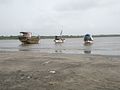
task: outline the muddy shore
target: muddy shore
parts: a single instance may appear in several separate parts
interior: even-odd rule
[[[32,52],[20,51],[18,52],[0,52],[0,90],[120,90],[120,56],[118,56],[90,55],[80,54],[82,55],[76,54],[52,54],[48,53]]]

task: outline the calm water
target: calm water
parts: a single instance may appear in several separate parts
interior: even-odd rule
[[[120,55],[120,37],[97,37],[99,38],[94,38],[94,43],[91,45],[87,46],[83,45],[83,38],[78,38],[66,39],[65,43],[59,44],[55,44],[53,41],[53,39],[41,39],[39,44],[27,45],[21,45],[21,42],[18,40],[0,40],[0,51],[27,51],[25,52],[30,51],[46,52],[49,53],[66,53],[83,54],[93,54],[110,55]]]

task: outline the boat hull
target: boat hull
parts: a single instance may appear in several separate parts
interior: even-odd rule
[[[85,46],[86,45],[90,45],[93,44],[93,41],[91,41],[87,40],[89,41],[84,41]]]
[[[31,38],[23,37],[24,36],[19,36],[19,40],[23,43],[21,44],[38,44],[40,39],[40,38],[36,36],[32,36]]]
[[[58,40],[54,40],[55,43],[64,43],[64,39],[60,39]]]

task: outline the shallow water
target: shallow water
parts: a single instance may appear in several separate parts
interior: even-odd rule
[[[54,43],[53,39],[41,39],[39,43],[40,44],[25,45],[21,45],[21,42],[18,40],[0,40],[0,51],[35,51],[51,53],[66,53],[83,54],[92,54],[109,55],[120,55],[120,37],[98,37],[94,38],[94,43],[91,45],[87,45],[86,47],[83,43],[83,38],[73,38],[67,39],[66,38],[65,43],[57,44]]]

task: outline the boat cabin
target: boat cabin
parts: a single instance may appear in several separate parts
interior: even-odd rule
[[[61,36],[55,36],[55,40],[60,40],[61,38]]]
[[[32,37],[32,33],[30,32],[20,32],[20,35],[21,33],[23,37],[31,38]]]

